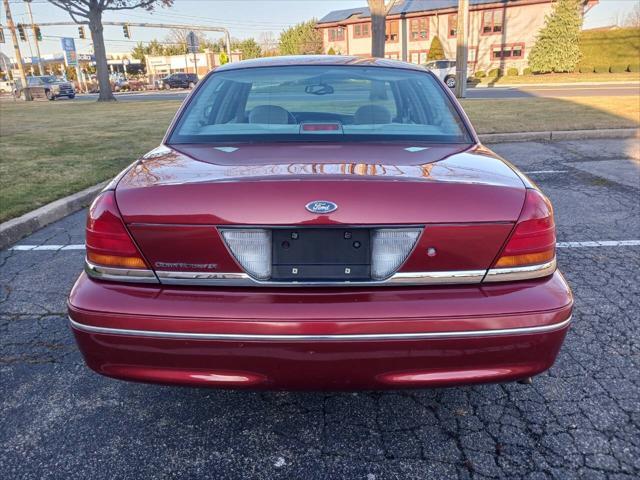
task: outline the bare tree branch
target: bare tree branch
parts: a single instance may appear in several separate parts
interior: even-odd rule
[[[109,10],[131,10],[142,8],[152,11],[155,5],[170,6],[174,0],[48,0],[51,4],[64,10],[68,13],[75,23],[82,24],[88,23],[78,19],[81,18],[88,19],[93,45],[99,86],[100,90],[99,101],[112,101],[116,99],[112,95],[105,43],[103,34],[102,19],[103,12]]]
[[[386,7],[385,16],[388,15],[391,10],[395,4],[396,2],[396,0],[390,0]]]

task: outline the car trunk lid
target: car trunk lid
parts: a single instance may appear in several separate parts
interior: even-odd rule
[[[435,271],[487,269],[505,241],[520,213],[525,195],[524,184],[511,168],[486,149],[466,145],[360,144],[280,144],[276,145],[243,145],[162,147],[147,155],[119,181],[116,193],[118,205],[127,226],[149,262],[156,270],[191,271],[244,272],[220,234],[220,229],[244,227],[285,230],[289,236],[297,229],[341,229],[330,241],[345,235],[368,235],[375,228],[417,228],[420,232],[412,253],[403,263],[400,271]],[[304,207],[314,201],[331,201],[338,209],[329,213],[312,213]],[[322,249],[320,232],[309,245]],[[324,261],[344,273],[340,259],[334,262]],[[279,272],[280,278],[290,279],[291,270]],[[370,271],[354,266],[361,276],[368,276]],[[280,246],[284,240],[276,233]]]

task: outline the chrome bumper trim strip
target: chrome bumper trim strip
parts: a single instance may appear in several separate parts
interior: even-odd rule
[[[69,318],[70,324],[74,329],[89,333],[95,333],[113,335],[135,336],[174,339],[213,340],[240,341],[350,341],[373,340],[400,340],[460,338],[531,334],[552,332],[563,328],[569,325],[571,321],[571,317],[561,322],[549,325],[504,329],[470,331],[446,332],[400,333],[374,334],[309,335],[239,334],[190,333],[184,332],[167,332],[121,329],[93,326],[82,324]]]
[[[556,270],[557,266],[556,258],[555,258],[549,262],[543,264],[523,267],[501,268],[489,269],[483,282],[500,282],[529,279],[542,277],[550,275]]]
[[[85,259],[85,271],[90,277],[103,280],[124,282],[145,283],[151,283],[158,284],[159,282],[156,276],[152,270],[115,268],[99,266],[92,263]]]
[[[255,279],[245,273],[201,272],[183,272],[157,271],[156,273],[162,284],[173,285],[203,285],[226,286],[251,286],[284,287],[355,287],[411,285],[467,284],[480,283],[485,275],[486,270],[471,270],[467,271],[419,272],[402,272],[396,273],[387,279],[378,281],[344,281],[332,282],[328,281],[308,282],[291,282],[263,281]]]

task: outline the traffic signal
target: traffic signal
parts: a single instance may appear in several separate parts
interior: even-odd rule
[[[2,27],[0,27],[0,43],[5,43],[4,31]]]
[[[42,36],[41,31],[39,26],[35,25],[34,25],[33,29],[34,29],[35,36],[38,41],[42,41]]]
[[[122,30],[123,28],[123,33],[125,38],[129,39],[130,38],[130,34],[129,27],[128,25],[123,25]]]
[[[19,32],[19,37],[21,41],[26,41],[26,37],[24,27],[22,24],[18,24],[17,26],[18,34]]]
[[[80,39],[84,39],[86,38],[85,35],[84,26],[79,26],[78,29],[78,34]]]

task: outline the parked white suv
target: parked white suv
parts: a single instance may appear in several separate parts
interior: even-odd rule
[[[455,60],[437,60],[428,62],[423,66],[430,70],[444,82],[447,86],[451,88],[455,88],[456,84],[456,64]]]

